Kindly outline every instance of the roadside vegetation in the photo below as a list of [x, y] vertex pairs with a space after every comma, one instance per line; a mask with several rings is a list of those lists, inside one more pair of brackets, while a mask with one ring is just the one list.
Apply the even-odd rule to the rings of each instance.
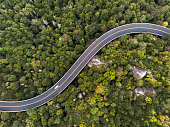
[[[8, 100], [12, 101], [28, 99], [36, 96], [46, 91], [62, 77], [83, 52], [90, 44], [94, 40], [107, 31], [118, 26], [131, 23], [151, 23], [160, 25], [170, 28], [170, 5], [169, 0], [0, 0], [0, 100]], [[162, 37], [144, 33], [146, 34], [139, 34], [125, 35], [110, 43], [98, 52], [95, 58], [99, 58], [104, 65], [91, 67], [86, 66], [72, 83], [60, 94], [51, 101], [40, 107], [29, 110], [25, 112], [11, 113], [0, 112], [0, 127], [73, 127], [125, 127], [129, 126], [134, 127], [169, 127], [169, 111], [170, 101], [168, 98], [169, 91], [170, 63], [169, 55], [170, 47], [170, 36]], [[132, 69], [134, 66], [148, 71], [145, 76], [141, 78], [136, 78]], [[148, 91], [152, 91], [137, 95], [134, 93], [137, 89]]]

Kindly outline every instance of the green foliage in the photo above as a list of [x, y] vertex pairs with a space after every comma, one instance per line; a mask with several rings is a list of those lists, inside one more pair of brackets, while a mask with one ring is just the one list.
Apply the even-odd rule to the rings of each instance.
[[99, 109], [97, 108], [92, 108], [90, 111], [90, 113], [94, 115], [95, 114], [96, 114]]
[[[71, 66], [88, 46], [92, 42], [101, 35], [111, 29], [124, 24], [140, 22], [147, 22], [165, 26], [169, 28], [169, 5], [168, 0], [89, 0], [1, 0], [0, 5], [0, 85], [0, 100], [21, 100], [30, 98], [42, 93], [47, 90], [60, 79]], [[38, 108], [32, 109], [26, 112], [16, 113], [0, 113], [0, 127], [50, 127], [57, 126], [62, 127], [75, 125], [91, 127], [98, 126], [107, 127], [148, 126], [168, 126], [168, 113], [169, 71], [170, 67], [169, 54], [169, 37], [160, 38], [150, 34], [135, 34], [131, 35], [126, 35], [122, 36], [117, 40], [104, 47], [97, 55], [109, 65], [104, 70], [102, 67], [97, 69], [90, 68], [86, 66], [70, 86], [57, 96], [49, 103]], [[143, 79], [134, 79], [131, 70], [132, 65], [140, 67], [151, 71], [154, 78], [148, 76]], [[154, 88], [156, 92], [157, 96], [148, 95], [135, 97], [133, 93], [134, 89], [140, 87]], [[77, 97], [84, 92], [81, 98]]]

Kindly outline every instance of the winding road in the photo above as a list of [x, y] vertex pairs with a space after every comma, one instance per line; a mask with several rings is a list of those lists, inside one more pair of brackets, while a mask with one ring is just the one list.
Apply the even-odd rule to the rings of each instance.
[[54, 97], [62, 92], [75, 78], [86, 65], [93, 56], [103, 47], [108, 43], [113, 40], [119, 37], [120, 36], [127, 34], [136, 33], [149, 33], [161, 36], [165, 36], [169, 34], [170, 34], [170, 29], [168, 28], [153, 24], [147, 23], [131, 23], [133, 24], [129, 24], [117, 27], [107, 32], [94, 41], [82, 54], [72, 66], [60, 80], [48, 90], [40, 95], [30, 99], [21, 101], [0, 101], [0, 111], [3, 112], [14, 112], [25, 111], [32, 108], [38, 107], [50, 101]]

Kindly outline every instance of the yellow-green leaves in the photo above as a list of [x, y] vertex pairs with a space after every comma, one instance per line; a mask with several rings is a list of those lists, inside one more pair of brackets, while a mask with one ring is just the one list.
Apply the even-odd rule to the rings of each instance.
[[95, 90], [96, 93], [99, 94], [103, 93], [104, 91], [104, 87], [100, 85], [101, 86], [97, 86], [97, 88]]
[[162, 22], [162, 26], [167, 27], [168, 26], [168, 22], [164, 21], [166, 22]]
[[96, 107], [95, 107], [91, 109], [90, 112], [92, 114], [96, 114], [99, 109]]
[[31, 64], [33, 67], [35, 69], [40, 66], [40, 61], [38, 60], [34, 61], [32, 61]]
[[148, 103], [151, 104], [152, 103], [152, 99], [151, 98], [146, 96], [145, 100], [147, 104]]
[[114, 103], [111, 104], [112, 107], [116, 107], [116, 104]]
[[50, 106], [53, 104], [53, 101], [51, 101], [47, 103], [49, 107]]
[[57, 116], [58, 115], [62, 115], [63, 113], [63, 111], [64, 110], [60, 109], [56, 111]]

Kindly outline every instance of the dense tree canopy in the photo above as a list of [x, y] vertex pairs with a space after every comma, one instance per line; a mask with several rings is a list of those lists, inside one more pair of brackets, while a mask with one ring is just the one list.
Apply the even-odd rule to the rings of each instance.
[[[131, 23], [144, 22], [152, 23], [164, 26], [170, 28], [170, 18], [170, 5], [169, 0], [0, 0], [0, 96], [0, 100], [21, 100], [31, 98], [42, 93], [47, 90], [61, 78], [82, 53], [89, 45], [94, 40], [107, 31], [120, 25]], [[168, 95], [169, 89], [169, 72], [170, 68], [169, 51], [169, 37], [162, 38], [149, 34], [134, 34], [123, 36], [104, 47], [97, 55], [108, 64], [107, 68], [102, 67], [98, 68], [94, 66], [91, 68], [87, 66], [69, 86], [60, 94], [51, 101], [41, 107], [29, 110], [25, 112], [11, 113], [0, 112], [0, 127], [52, 127], [59, 126], [63, 127], [67, 126], [88, 127], [104, 126], [108, 127], [147, 126], [155, 127], [162, 126], [168, 127], [169, 115], [168, 107], [169, 103]], [[154, 79], [149, 75], [141, 79], [133, 77], [133, 73], [130, 69], [132, 65], [151, 71]], [[134, 89], [140, 87], [145, 87], [155, 89], [156, 95], [147, 94], [136, 97], [133, 93]]]

